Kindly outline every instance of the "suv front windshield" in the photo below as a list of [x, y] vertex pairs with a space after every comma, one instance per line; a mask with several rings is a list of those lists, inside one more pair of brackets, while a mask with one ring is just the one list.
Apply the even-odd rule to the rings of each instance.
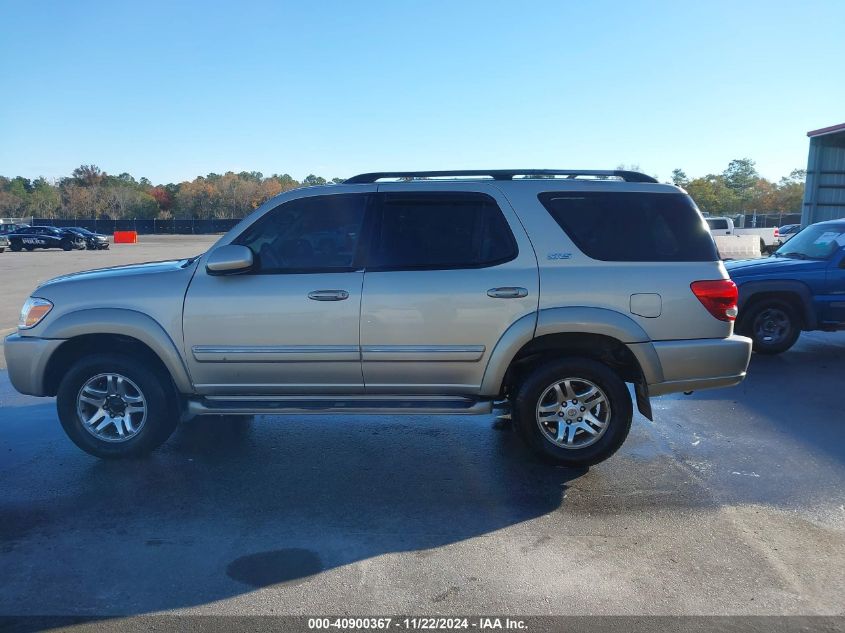
[[820, 224], [809, 226], [797, 234], [775, 252], [775, 257], [788, 257], [800, 259], [817, 259], [822, 260], [827, 259], [839, 248], [845, 245], [845, 225]]

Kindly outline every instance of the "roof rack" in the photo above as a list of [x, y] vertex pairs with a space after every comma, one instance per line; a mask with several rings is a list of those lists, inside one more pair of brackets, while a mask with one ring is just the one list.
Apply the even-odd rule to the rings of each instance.
[[346, 180], [344, 184], [354, 184], [373, 183], [383, 179], [406, 179], [451, 178], [481, 176], [491, 177], [495, 180], [511, 180], [517, 176], [564, 176], [570, 179], [578, 178], [583, 176], [613, 178], [617, 178], [627, 182], [654, 183], [658, 182], [655, 178], [639, 172], [623, 170], [565, 170], [543, 169], [497, 169], [493, 170], [463, 170], [441, 171], [405, 171], [364, 173], [352, 177]]

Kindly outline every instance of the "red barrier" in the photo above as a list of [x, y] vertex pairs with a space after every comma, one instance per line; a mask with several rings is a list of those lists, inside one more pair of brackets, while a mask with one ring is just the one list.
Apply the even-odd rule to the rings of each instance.
[[115, 231], [113, 235], [114, 243], [137, 243], [137, 231]]

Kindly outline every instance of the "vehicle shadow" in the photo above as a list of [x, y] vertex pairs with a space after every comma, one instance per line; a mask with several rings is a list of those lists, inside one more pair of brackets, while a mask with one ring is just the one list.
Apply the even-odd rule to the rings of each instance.
[[[93, 616], [145, 613], [206, 604], [270, 585], [305, 583], [326, 570], [391, 553], [412, 552], [425, 557], [427, 550], [489, 534], [559, 510], [570, 482], [588, 471], [557, 468], [536, 461], [509, 432], [490, 429], [491, 418], [349, 417], [307, 416], [284, 420], [259, 418], [251, 423], [201, 418], [182, 425], [164, 447], [149, 457], [130, 461], [98, 461], [83, 454], [63, 439], [54, 419], [32, 425], [40, 443], [38, 459], [17, 458], [13, 469], [0, 469], [5, 480], [0, 508], [0, 562], [6, 578], [0, 613]], [[36, 408], [44, 419], [43, 405], [17, 408], [29, 421], [38, 417], [22, 410]]]

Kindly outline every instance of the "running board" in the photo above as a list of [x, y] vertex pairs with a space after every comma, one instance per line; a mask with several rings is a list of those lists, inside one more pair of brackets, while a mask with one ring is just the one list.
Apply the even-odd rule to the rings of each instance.
[[228, 414], [245, 415], [264, 414], [273, 415], [296, 414], [453, 414], [486, 414], [492, 411], [492, 401], [450, 396], [408, 396], [396, 397], [374, 396], [350, 396], [341, 398], [336, 396], [302, 396], [272, 397], [227, 396], [223, 397], [208, 397], [187, 400], [187, 416]]

